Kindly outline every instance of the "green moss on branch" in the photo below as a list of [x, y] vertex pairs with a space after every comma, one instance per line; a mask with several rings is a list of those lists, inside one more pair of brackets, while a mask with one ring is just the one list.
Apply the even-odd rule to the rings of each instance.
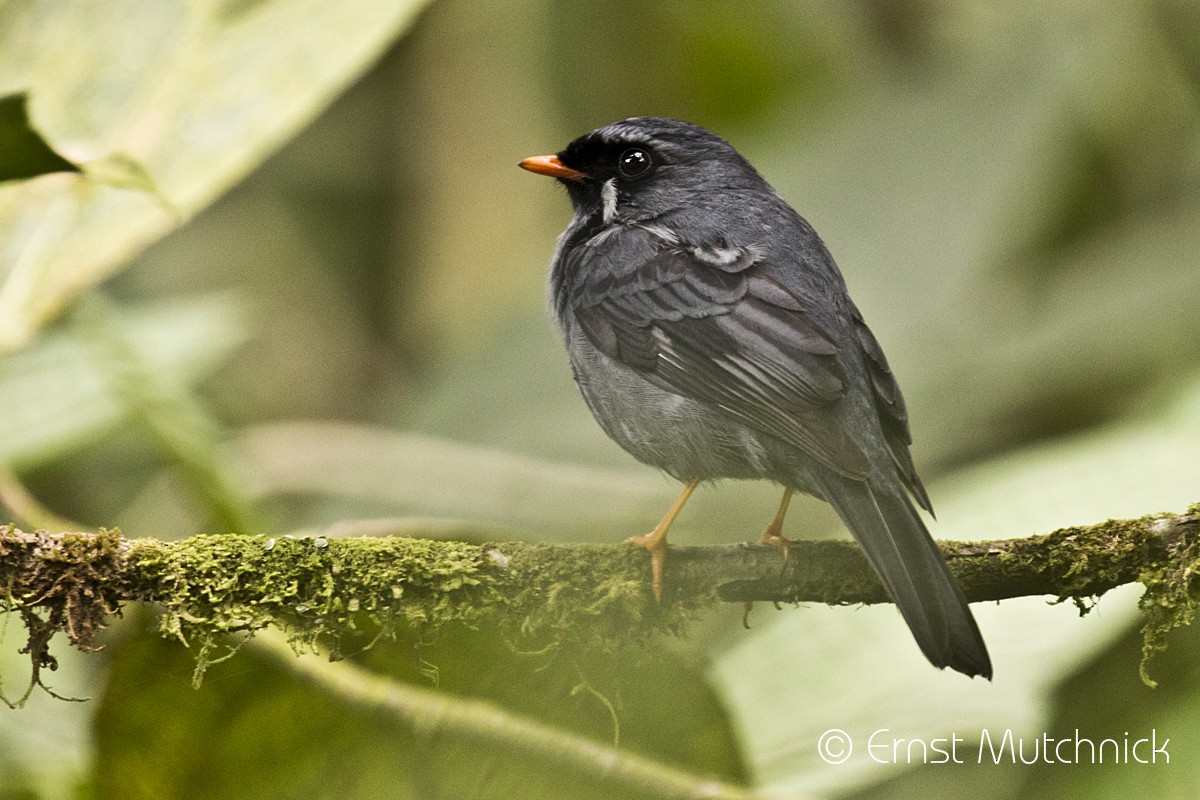
[[392, 636], [399, 629], [433, 633], [454, 622], [501, 627], [522, 646], [534, 649], [565, 645], [606, 648], [665, 632], [678, 632], [688, 611], [712, 601], [693, 597], [666, 604], [656, 604], [648, 593], [644, 554], [626, 546], [562, 546], [513, 543], [485, 545], [397, 537], [338, 539], [218, 535], [168, 542], [152, 539], [125, 540], [115, 532], [48, 535], [0, 527], [0, 579], [7, 588], [0, 610], [20, 612], [28, 627], [36, 665], [54, 667], [48, 648], [49, 638], [60, 629], [80, 649], [93, 650], [95, 635], [126, 600], [152, 601], [159, 608], [161, 631], [197, 649], [198, 677], [222, 647], [237, 647], [227, 634], [250, 633], [272, 624], [280, 626], [297, 649], [313, 648], [319, 641], [337, 656], [346, 642], [361, 648], [361, 635]]
[[[337, 654], [347, 642], [361, 648], [364, 635], [391, 636], [401, 629], [432, 633], [451, 623], [500, 627], [522, 649], [573, 646], [613, 650], [630, 642], [682, 631], [688, 618], [717, 600], [815, 601], [833, 604], [882, 602], [887, 596], [853, 542], [794, 542], [786, 569], [776, 549], [746, 544], [669, 548], [665, 602], [657, 604], [650, 593], [645, 552], [627, 545], [476, 544], [408, 538], [277, 538], [235, 535], [203, 536], [176, 542], [122, 538], [117, 532], [48, 534], [0, 526], [0, 611], [17, 612], [25, 622], [34, 670], [55, 666], [48, 642], [58, 630], [82, 650], [94, 649], [96, 634], [126, 601], [153, 601], [160, 609], [161, 631], [197, 648], [199, 673], [230, 637], [278, 624], [298, 650], [321, 643]], [[992, 600], [1024, 595], [1050, 595], [1081, 604], [1113, 587], [1136, 581], [1146, 584], [1146, 657], [1163, 648], [1167, 631], [1191, 620], [1200, 591], [1200, 506], [1182, 516], [1163, 515], [1074, 527], [1023, 539], [941, 545], [970, 600]]]

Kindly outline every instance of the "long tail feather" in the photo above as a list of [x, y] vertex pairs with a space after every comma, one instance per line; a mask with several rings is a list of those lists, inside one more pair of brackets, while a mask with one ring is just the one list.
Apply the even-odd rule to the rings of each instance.
[[831, 475], [820, 483], [826, 500], [833, 506], [862, 548], [907, 623], [923, 653], [937, 668], [949, 667], [970, 676], [992, 677], [992, 667], [985, 644], [962, 591], [929, 533], [908, 499], [898, 486], [893, 492], [873, 488], [871, 484]]

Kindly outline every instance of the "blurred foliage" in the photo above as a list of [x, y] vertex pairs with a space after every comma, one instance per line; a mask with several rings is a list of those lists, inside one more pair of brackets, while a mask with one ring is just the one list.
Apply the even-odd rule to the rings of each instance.
[[[9, 141], [37, 142], [85, 170], [0, 183], [0, 455], [48, 506], [83, 523], [166, 537], [233, 527], [311, 529], [374, 516], [367, 529], [611, 541], [650, 526], [675, 492], [671, 482], [632, 462], [588, 418], [543, 305], [546, 262], [570, 211], [560, 191], [513, 168], [522, 156], [557, 150], [582, 131], [630, 114], [676, 115], [714, 128], [732, 141], [823, 234], [900, 377], [913, 414], [916, 454], [940, 512], [937, 533], [963, 538], [1030, 533], [1065, 524], [1172, 509], [1196, 501], [1200, 357], [1200, 12], [1194, 2], [899, 2], [442, 0], [396, 41], [420, 3], [102, 2], [83, 4], [9, 0], [0, 13], [0, 166], [15, 162]], [[991, 686], [928, 669], [889, 609], [756, 609], [745, 633], [739, 608], [706, 621], [665, 655], [631, 654], [627, 663], [545, 663], [509, 652], [485, 632], [450, 631], [423, 650], [398, 643], [363, 656], [373, 668], [428, 685], [432, 662], [444, 691], [484, 698], [608, 743], [612, 718], [583, 680], [616, 704], [624, 746], [695, 770], [774, 789], [857, 796], [1194, 796], [1200, 783], [1193, 764], [1133, 769], [890, 769], [821, 765], [812, 749], [825, 727], [888, 726], [908, 737], [1007, 724], [1028, 731], [1160, 731], [1174, 738], [1172, 754], [1195, 750], [1194, 634], [1183, 634], [1154, 669], [1158, 693], [1141, 688], [1128, 630], [1137, 591], [1129, 586], [1082, 619], [1033, 598], [978, 609], [999, 676]], [[139, 796], [606, 797], [605, 788], [551, 775], [519, 758], [420, 737], [342, 708], [243, 651], [193, 693], [188, 652], [150, 639], [134, 619], [119, 632], [110, 660], [66, 658], [55, 690], [102, 698], [70, 707], [44, 697], [0, 719], [0, 797]], [[754, 536], [775, 507], [771, 486], [732, 484], [700, 491], [679, 522], [679, 540], [715, 541]], [[823, 504], [797, 502], [789, 535], [842, 535]], [[107, 311], [58, 314], [79, 294], [108, 276]], [[19, 684], [21, 663], [0, 649], [0, 680]], [[8, 178], [46, 170], [24, 155]]]
[[[757, 13], [746, 13], [745, 7], [719, 0], [673, 0], [651, 3], [623, 0], [599, 4], [576, 0], [558, 4], [560, 25], [544, 39], [556, 68], [549, 75], [554, 91], [561, 99], [565, 120], [573, 130], [584, 131], [626, 116], [646, 115], [686, 117], [714, 129], [728, 129], [741, 123], [752, 124], [783, 101], [814, 109], [844, 87], [838, 71], [853, 41], [831, 35], [829, 13], [790, 14], [787, 2], [760, 3]], [[589, 47], [578, 47], [579, 31], [589, 34]]]
[[[517, 795], [523, 797], [627, 797], [561, 767], [552, 769], [520, 752], [482, 752], [460, 737], [441, 732], [403, 730], [384, 716], [347, 711], [336, 698], [321, 696], [248, 648], [235, 659], [216, 666], [198, 691], [191, 688], [192, 657], [187, 651], [146, 632], [119, 641], [114, 666], [97, 719], [97, 798], [327, 798], [384, 796], [420, 800]], [[696, 670], [677, 659], [652, 658], [632, 652], [585, 661], [514, 652], [498, 634], [457, 628], [446, 629], [432, 642], [401, 641], [377, 647], [358, 658], [376, 671], [467, 697], [491, 699], [532, 718], [611, 743], [616, 733], [613, 714], [619, 715], [620, 742], [663, 761], [727, 780], [746, 780], [717, 699]], [[196, 747], [217, 729], [222, 735], [209, 747]], [[144, 681], [148, 670], [161, 677], [150, 687]], [[164, 720], [161, 708], [178, 710]]]

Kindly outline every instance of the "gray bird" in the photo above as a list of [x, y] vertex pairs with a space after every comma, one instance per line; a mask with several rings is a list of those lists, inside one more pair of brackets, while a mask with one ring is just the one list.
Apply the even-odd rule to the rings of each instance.
[[575, 216], [559, 239], [549, 278], [553, 310], [564, 337], [574, 377], [594, 417], [609, 436], [640, 461], [658, 467], [686, 485], [682, 493], [653, 532], [629, 540], [650, 550], [655, 594], [660, 596], [667, 530], [696, 486], [708, 479], [768, 479], [784, 486], [783, 501], [762, 540], [785, 548], [781, 527], [792, 492], [805, 492], [830, 503], [864, 551], [927, 658], [937, 667], [992, 678], [989, 655], [964, 596], [913, 505], [933, 511], [909, 452], [911, 441], [904, 400], [881, 348], [849, 296], [842, 276], [819, 236], [728, 142], [699, 126], [666, 118], [631, 118], [584, 134], [556, 155], [527, 158], [519, 166], [558, 179], [570, 196]]

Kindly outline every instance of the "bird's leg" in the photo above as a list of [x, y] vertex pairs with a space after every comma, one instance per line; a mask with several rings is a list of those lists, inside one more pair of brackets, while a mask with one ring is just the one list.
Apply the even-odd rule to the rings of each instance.
[[793, 489], [787, 488], [784, 492], [776, 515], [764, 530], [759, 540], [760, 544], [769, 545], [781, 550], [786, 561], [788, 555], [790, 541], [782, 535], [783, 524], [793, 493]]
[[683, 489], [680, 494], [661, 520], [652, 531], [647, 534], [630, 537], [627, 542], [643, 547], [650, 552], [652, 575], [652, 587], [656, 600], [661, 601], [667, 534], [672, 524], [701, 480], [693, 479]]

